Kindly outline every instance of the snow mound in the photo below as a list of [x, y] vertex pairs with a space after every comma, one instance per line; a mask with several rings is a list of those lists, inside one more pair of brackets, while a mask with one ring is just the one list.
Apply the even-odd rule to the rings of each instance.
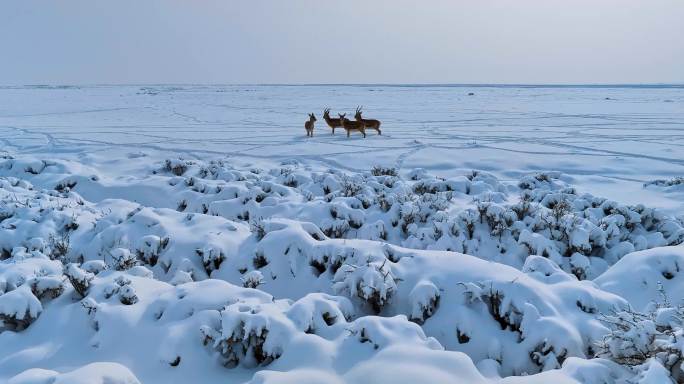
[[[225, 161], [170, 159], [152, 166], [146, 186], [132, 184], [129, 192], [91, 170], [68, 162], [5, 158], [0, 163], [0, 357], [0, 379], [21, 382], [75, 382], [88, 378], [114, 383], [192, 381], [200, 371], [205, 382], [388, 382], [454, 381], [457, 376], [461, 382], [590, 382], [590, 377], [651, 382], [663, 372], [676, 379], [680, 364], [671, 337], [679, 337], [678, 307], [672, 303], [681, 299], [680, 268], [683, 262], [684, 225], [681, 220], [642, 205], [627, 205], [575, 191], [558, 172], [530, 174], [511, 184], [479, 170], [446, 180], [419, 169], [403, 175], [391, 168], [376, 167], [367, 172], [315, 171], [294, 161], [272, 169], [240, 169]], [[630, 349], [647, 348], [654, 355], [632, 364]], [[626, 332], [615, 324], [630, 323], [634, 317], [644, 320]], [[650, 302], [661, 296], [672, 300], [653, 306]], [[63, 374], [64, 367], [83, 367]], [[659, 342], [638, 344], [639, 338]]]
[[603, 274], [594, 280], [602, 290], [614, 293], [626, 299], [636, 310], [644, 310], [651, 302], [662, 300], [662, 293], [670, 300], [675, 303], [681, 302], [684, 298], [684, 270], [684, 245], [674, 247], [663, 247], [637, 252], [630, 253]]
[[13, 377], [9, 380], [8, 384], [139, 384], [140, 382], [127, 368], [119, 364], [113, 363], [92, 363], [69, 372], [63, 373], [59, 373], [54, 371], [39, 369], [31, 369]]

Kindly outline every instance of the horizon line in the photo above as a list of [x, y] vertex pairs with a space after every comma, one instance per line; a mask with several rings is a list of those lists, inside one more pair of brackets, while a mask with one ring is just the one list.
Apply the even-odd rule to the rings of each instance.
[[51, 88], [106, 87], [147, 86], [219, 86], [259, 86], [304, 87], [309, 86], [316, 87], [320, 86], [361, 87], [499, 87], [522, 88], [528, 87], [533, 88], [537, 87], [562, 88], [584, 87], [627, 88], [634, 87], [649, 88], [677, 88], [684, 87], [684, 82], [662, 83], [219, 83], [207, 83], [203, 82], [197, 83], [188, 82], [176, 83], [171, 82], [165, 83], [152, 82], [150, 83], [92, 83], [88, 84], [66, 83], [0, 84], [0, 88], [44, 87]]

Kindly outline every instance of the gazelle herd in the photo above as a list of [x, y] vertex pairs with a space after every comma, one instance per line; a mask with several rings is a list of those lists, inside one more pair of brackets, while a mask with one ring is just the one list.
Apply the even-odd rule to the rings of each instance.
[[[339, 118], [330, 118], [330, 109], [326, 108], [323, 112], [323, 117], [327, 124], [332, 130], [333, 135], [335, 132], [335, 128], [343, 128], [347, 133], [347, 137], [350, 137], [351, 131], [359, 131], [365, 139], [366, 135], [366, 129], [373, 129], [381, 136], [380, 124], [382, 123], [378, 120], [374, 119], [364, 119], [362, 116], [362, 107], [357, 107], [354, 116], [355, 120], [350, 120], [345, 117], [346, 113], [342, 114], [338, 114]], [[309, 120], [305, 122], [305, 129], [308, 136], [313, 136], [314, 124], [317, 119], [312, 112], [309, 116]]]

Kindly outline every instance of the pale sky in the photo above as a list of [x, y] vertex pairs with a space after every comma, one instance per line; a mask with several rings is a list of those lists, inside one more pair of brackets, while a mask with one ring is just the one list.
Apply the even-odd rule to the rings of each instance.
[[357, 0], [337, 1], [315, 0], [0, 0], [0, 84], [270, 83], [684, 83], [684, 0], [453, 0], [449, 1]]

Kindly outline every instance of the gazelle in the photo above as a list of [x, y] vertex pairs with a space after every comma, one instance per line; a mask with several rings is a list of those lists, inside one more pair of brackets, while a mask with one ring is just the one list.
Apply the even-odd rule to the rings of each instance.
[[323, 117], [327, 124], [332, 130], [332, 133], [334, 136], [335, 128], [343, 126], [341, 124], [341, 120], [338, 118], [331, 118], [330, 115], [330, 110], [331, 109], [327, 108], [323, 111]]
[[309, 120], [305, 122], [305, 128], [307, 136], [308, 137], [313, 137], [314, 126], [314, 122], [317, 121], [317, 120], [313, 113], [309, 113]]
[[356, 111], [355, 116], [355, 120], [358, 121], [362, 122], [364, 126], [364, 128], [368, 128], [373, 129], [381, 136], [381, 132], [380, 127], [381, 123], [379, 120], [373, 119], [363, 119], [362, 116], [362, 107], [358, 107]]
[[[357, 121], [352, 121], [345, 118], [346, 114], [337, 114], [339, 115], [342, 128], [346, 130], [347, 134], [347, 137], [349, 137], [352, 130], [357, 130], [362, 133], [364, 138], [366, 137], [365, 128], [363, 122]], [[358, 113], [358, 108], [357, 111]]]

